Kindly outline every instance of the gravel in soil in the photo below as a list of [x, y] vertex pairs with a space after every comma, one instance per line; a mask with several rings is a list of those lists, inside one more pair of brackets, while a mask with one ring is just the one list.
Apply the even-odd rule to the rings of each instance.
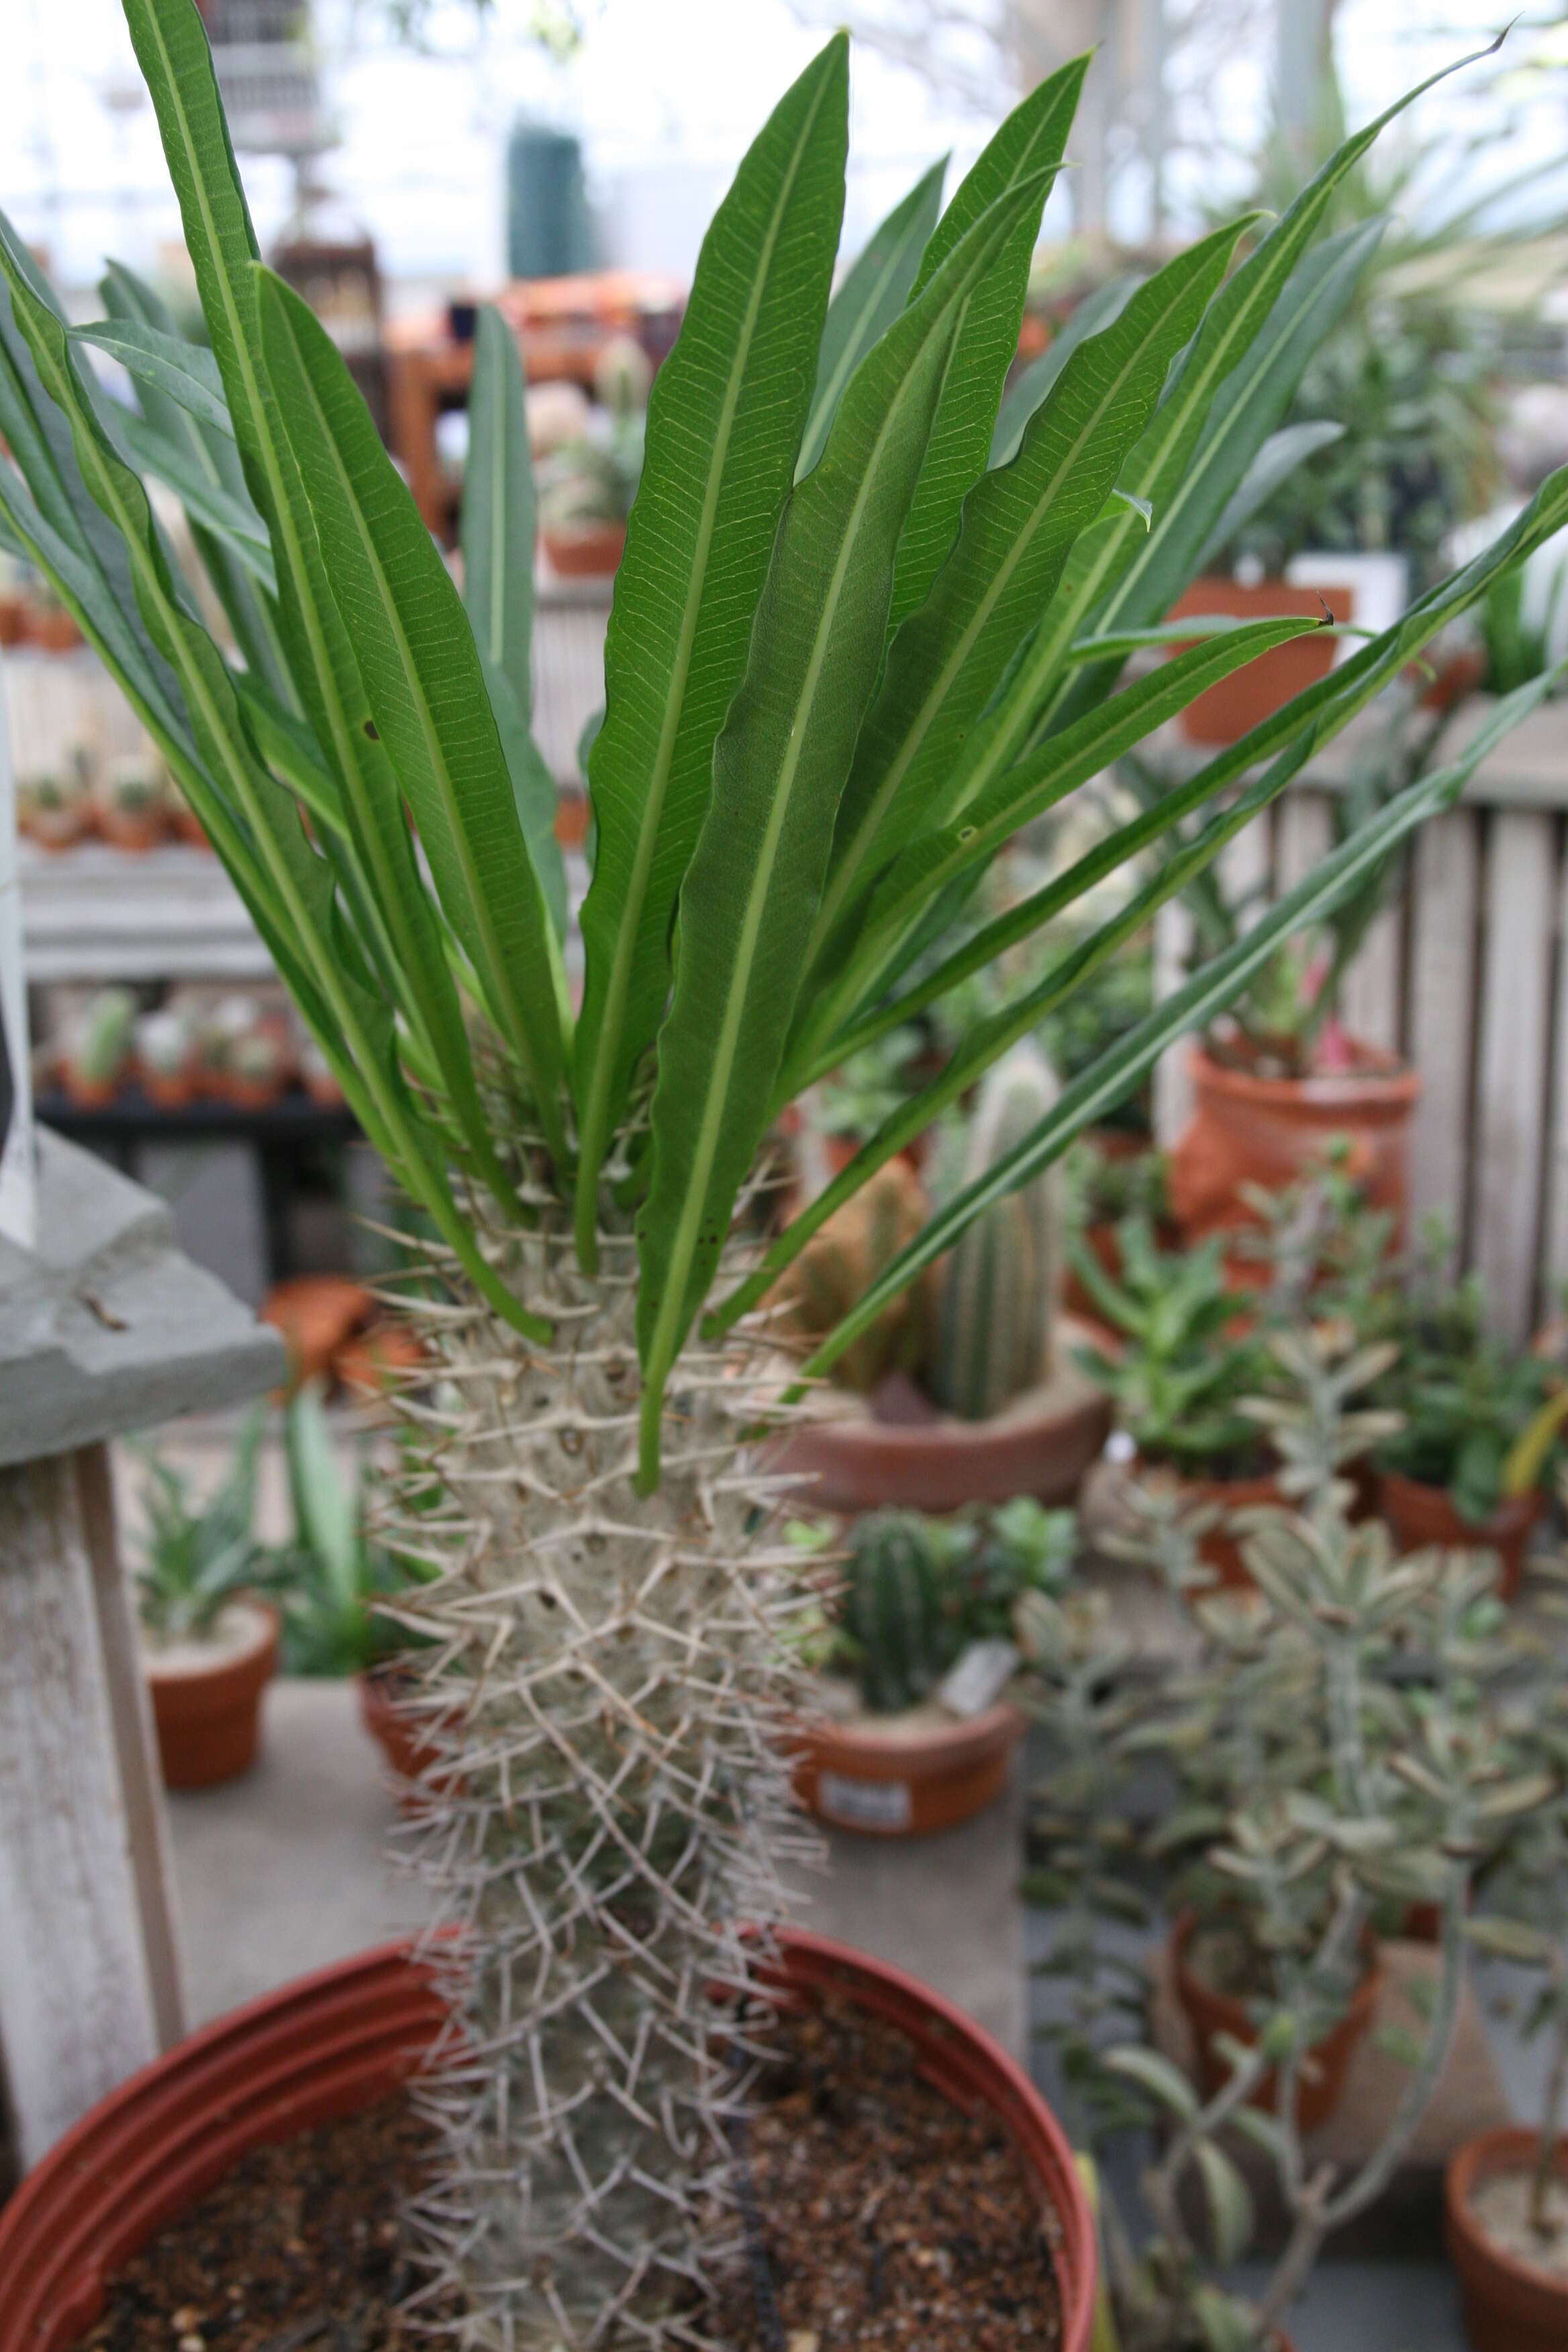
[[1560, 2178], [1550, 2185], [1546, 2201], [1546, 2232], [1536, 2230], [1531, 2217], [1532, 2175], [1523, 2170], [1496, 2172], [1479, 2181], [1468, 2200], [1475, 2221], [1489, 2242], [1500, 2252], [1547, 2274], [1561, 2284], [1568, 2284], [1568, 2184]]
[[1060, 2314], [1047, 2224], [1019, 2156], [994, 2121], [963, 2114], [919, 2074], [916, 2052], [905, 2035], [850, 2007], [833, 2003], [781, 2021], [781, 2067], [744, 2134], [741, 2186], [749, 2242], [746, 2265], [727, 2282], [704, 2330], [733, 2352], [1052, 2352], [1060, 2344]]
[[420, 2184], [430, 2157], [430, 2131], [404, 2096], [394, 2096], [368, 2110], [250, 2153], [188, 2213], [167, 2228], [110, 2280], [103, 2313], [76, 2347], [76, 2352], [405, 2352], [415, 2339], [396, 2310], [418, 2282], [398, 2217], [403, 2200]]
[[[908, 2038], [851, 2007], [833, 2003], [781, 2019], [774, 2039], [781, 2055], [739, 2145], [746, 2255], [697, 2322], [705, 2338], [736, 2352], [1058, 2352], [1061, 2324], [1047, 2226], [1019, 2158], [996, 2124], [962, 2112], [921, 2077]], [[422, 2340], [396, 2309], [418, 2282], [397, 2216], [429, 2163], [428, 2129], [400, 2096], [362, 2114], [254, 2152], [110, 2281], [104, 2311], [74, 2352], [411, 2352]]]

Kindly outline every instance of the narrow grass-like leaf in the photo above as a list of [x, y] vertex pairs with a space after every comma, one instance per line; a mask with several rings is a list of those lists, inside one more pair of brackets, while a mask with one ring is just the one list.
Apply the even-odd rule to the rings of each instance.
[[260, 271], [260, 317], [268, 373], [312, 509], [331, 592], [356, 652], [377, 730], [412, 806], [447, 918], [480, 973], [527, 1076], [547, 1140], [560, 1162], [566, 1158], [561, 1099], [563, 1058], [552, 933], [518, 820], [512, 790], [474, 640], [457, 590], [336, 347], [300, 298], [269, 272]]
[[988, 461], [992, 468], [1007, 463], [1016, 455], [1026, 424], [1052, 389], [1073, 352], [1084, 340], [1114, 323], [1143, 280], [1128, 274], [1094, 289], [1079, 301], [1068, 320], [1058, 328], [1046, 350], [1026, 365], [1005, 392], [1001, 402]]
[[862, 717], [880, 665], [896, 551], [965, 305], [1040, 194], [1040, 183], [1026, 181], [999, 199], [962, 239], [926, 289], [867, 357], [843, 397], [820, 464], [793, 492], [782, 517], [744, 678], [715, 751], [713, 803], [683, 888], [673, 1003], [659, 1037], [658, 1075], [651, 1108], [652, 1177], [639, 1233], [638, 1344], [644, 1370], [642, 1478], [656, 1479], [664, 1385], [719, 1258], [737, 1193], [763, 1129], [826, 867], [832, 823]]
[[599, 1172], [638, 1060], [651, 1043], [668, 1000], [673, 908], [711, 796], [713, 746], [745, 667], [752, 622], [806, 417], [840, 226], [847, 132], [847, 47], [841, 37], [827, 45], [784, 99], [751, 148], [705, 236], [679, 337], [651, 388], [644, 470], [617, 577], [605, 647], [605, 715], [588, 763], [597, 837], [594, 877], [582, 914], [587, 974], [574, 1062], [579, 1126], [577, 1247], [585, 1265], [595, 1263]]
[[1289, 476], [1313, 454], [1342, 438], [1347, 427], [1342, 423], [1327, 419], [1303, 422], [1280, 427], [1264, 441], [1198, 552], [1193, 570], [1197, 573], [1205, 573]]
[[1030, 419], [1016, 460], [984, 474], [964, 500], [958, 541], [925, 603], [895, 634], [885, 680], [863, 730], [837, 825], [830, 877], [811, 946], [818, 954], [862, 887], [932, 815], [940, 816], [959, 745], [1003, 677], [1008, 661], [1049, 601], [1075, 541], [1102, 512], [1123, 459], [1144, 430], [1176, 353], [1187, 342], [1223, 278], [1246, 222], [1234, 222], [1179, 256], [1143, 286], [1111, 324], [1071, 353], [1054, 389]]
[[[1011, 247], [973, 297], [961, 326], [899, 553], [889, 620], [891, 628], [921, 604], [952, 544], [964, 496], [985, 468], [1007, 372], [1015, 360], [1035, 244], [1050, 176], [1039, 181], [1039, 209], [1018, 220]], [[954, 194], [922, 256], [910, 300], [917, 299], [967, 231], [1004, 193], [1044, 172], [1049, 176], [1059, 167], [1090, 58], [1086, 52], [1048, 76], [1006, 118]]]
[[484, 303], [476, 313], [468, 438], [459, 525], [464, 572], [463, 598], [481, 656], [488, 666], [505, 673], [525, 724], [531, 716], [532, 690], [531, 665], [536, 502], [527, 424], [522, 368], [513, 335], [495, 306]]
[[880, 224], [831, 299], [822, 333], [816, 384], [795, 475], [798, 480], [818, 461], [841, 394], [863, 356], [905, 306], [924, 251], [939, 218], [948, 158], [944, 157], [923, 175]]
[[217, 368], [210, 351], [135, 320], [93, 322], [73, 330], [74, 339], [106, 352], [137, 379], [162, 392], [197, 419], [233, 439], [234, 431]]
[[275, 593], [277, 582], [269, 534], [266, 524], [247, 498], [235, 495], [207, 480], [181, 446], [133, 412], [121, 411], [115, 420], [115, 435], [124, 456], [138, 470], [153, 476], [173, 490], [195, 519], [216, 534], [268, 593]]

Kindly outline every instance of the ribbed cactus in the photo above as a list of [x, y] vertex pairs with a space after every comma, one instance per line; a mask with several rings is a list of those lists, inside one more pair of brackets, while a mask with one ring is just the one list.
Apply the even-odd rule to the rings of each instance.
[[[1055, 1180], [1049, 1171], [989, 1208], [966, 1232], [947, 1260], [927, 1381], [931, 1395], [944, 1409], [967, 1420], [984, 1420], [999, 1412], [1012, 1398], [1046, 1381], [1051, 1370], [1051, 1322], [1056, 1281]], [[988, 1077], [980, 1094], [965, 1169], [966, 1182], [984, 1173], [1015, 1146], [1050, 1110], [1058, 1091], [1056, 1079], [1039, 1049], [1026, 1042], [1013, 1049]]]
[[940, 1562], [919, 1517], [908, 1514], [879, 1513], [859, 1519], [853, 1533], [845, 1605], [845, 1627], [854, 1643], [862, 1697], [872, 1713], [893, 1713], [915, 1705], [930, 1693], [952, 1662], [950, 1629], [942, 1607], [942, 1579]]
[[[930, 1213], [930, 1202], [917, 1175], [905, 1160], [897, 1159], [879, 1171], [858, 1195], [826, 1223], [780, 1283], [774, 1301], [785, 1310], [779, 1328], [803, 1342], [815, 1343], [826, 1336], [862, 1297], [883, 1268], [920, 1231]], [[928, 1320], [926, 1286], [918, 1283], [903, 1293], [841, 1359], [833, 1375], [839, 1385], [868, 1394], [890, 1370], [912, 1370], [925, 1350]]]

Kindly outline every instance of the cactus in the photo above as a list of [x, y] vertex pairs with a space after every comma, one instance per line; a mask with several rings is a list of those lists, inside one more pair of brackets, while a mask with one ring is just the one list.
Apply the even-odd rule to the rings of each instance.
[[855, 1647], [862, 1698], [872, 1714], [894, 1713], [911, 1706], [929, 1695], [952, 1661], [952, 1627], [942, 1606], [944, 1578], [924, 1522], [915, 1515], [888, 1512], [869, 1515], [858, 1522], [853, 1534], [845, 1606], [845, 1629]]
[[[927, 1384], [935, 1402], [966, 1420], [983, 1420], [999, 1412], [1011, 1399], [1047, 1380], [1051, 1368], [1051, 1321], [1056, 1284], [1055, 1175], [1047, 1171], [991, 1206], [971, 1225], [946, 1261]], [[1013, 1050], [991, 1074], [981, 1091], [965, 1170], [966, 1182], [996, 1163], [1051, 1109], [1058, 1087], [1039, 1049], [1026, 1042]]]
[[[827, 1335], [864, 1294], [881, 1269], [921, 1230], [931, 1205], [917, 1175], [901, 1159], [889, 1163], [843, 1208], [830, 1217], [778, 1285], [773, 1300], [782, 1310], [781, 1328], [794, 1339], [813, 1345]], [[926, 1287], [917, 1284], [902, 1294], [839, 1360], [833, 1376], [839, 1385], [868, 1394], [890, 1370], [914, 1369], [924, 1350], [928, 1321]]]
[[108, 1086], [120, 1076], [129, 1060], [137, 1001], [126, 989], [114, 987], [100, 991], [86, 1007], [73, 1031], [68, 1051], [70, 1063], [82, 1083], [97, 1087]]

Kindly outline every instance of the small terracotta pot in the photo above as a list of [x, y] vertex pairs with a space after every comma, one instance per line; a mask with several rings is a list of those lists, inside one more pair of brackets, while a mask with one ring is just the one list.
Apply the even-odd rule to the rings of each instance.
[[[36, 2167], [0, 2216], [0, 2352], [65, 2352], [103, 2311], [106, 2279], [257, 2147], [375, 2104], [415, 2074], [441, 2032], [448, 2013], [430, 1971], [409, 1943], [395, 1943], [294, 1982], [190, 2037], [100, 2101]], [[1023, 2070], [964, 2013], [902, 1971], [818, 1936], [780, 1929], [778, 1966], [766, 1972], [787, 1998], [844, 2000], [908, 2035], [922, 2075], [963, 2111], [993, 2116], [1021, 2158], [1040, 2205], [1057, 2277], [1061, 2352], [1090, 2352], [1096, 2278], [1096, 2229], [1065, 2133]]]
[[267, 1603], [247, 1602], [242, 1605], [258, 1620], [244, 1648], [216, 1654], [210, 1662], [176, 1663], [144, 1654], [164, 1783], [170, 1789], [194, 1789], [216, 1785], [241, 1776], [252, 1767], [258, 1747], [262, 1694], [276, 1667], [279, 1639], [278, 1613]]
[[72, 1104], [82, 1110], [98, 1110], [110, 1106], [118, 1097], [123, 1081], [123, 1073], [109, 1080], [90, 1080], [82, 1076], [68, 1059], [60, 1064], [59, 1074], [64, 1091]]
[[0, 647], [16, 646], [26, 640], [27, 609], [26, 597], [18, 593], [12, 593], [0, 595]]
[[416, 1334], [405, 1324], [384, 1320], [349, 1339], [334, 1351], [331, 1360], [332, 1375], [345, 1390], [359, 1397], [372, 1400], [390, 1391], [407, 1388], [410, 1375], [417, 1373], [426, 1364], [426, 1351]]
[[183, 843], [204, 851], [210, 852], [212, 845], [199, 820], [193, 810], [182, 800], [175, 800], [170, 814], [170, 827], [174, 838]]
[[1475, 1526], [1462, 1517], [1447, 1489], [1420, 1482], [1394, 1470], [1379, 1471], [1376, 1480], [1376, 1510], [1390, 1528], [1401, 1551], [1406, 1552], [1435, 1546], [1446, 1549], [1492, 1549], [1500, 1562], [1500, 1596], [1506, 1601], [1516, 1598], [1522, 1580], [1528, 1543], [1546, 1507], [1546, 1496], [1539, 1490], [1504, 1498], [1486, 1521]]
[[63, 853], [92, 831], [92, 812], [79, 800], [63, 808], [29, 811], [19, 828], [41, 848], [51, 854]]
[[173, 1076], [155, 1072], [143, 1063], [138, 1062], [136, 1068], [137, 1080], [142, 1090], [151, 1103], [161, 1108], [174, 1109], [185, 1107], [195, 1096], [196, 1085], [194, 1070], [187, 1069]]
[[542, 530], [541, 536], [552, 567], [563, 577], [608, 576], [616, 571], [625, 550], [626, 524], [599, 522]]
[[[1245, 1479], [1209, 1479], [1187, 1476], [1163, 1465], [1150, 1465], [1139, 1455], [1129, 1466], [1129, 1476], [1153, 1476], [1176, 1487], [1184, 1506], [1216, 1505], [1226, 1515], [1255, 1507], [1283, 1507], [1285, 1498], [1273, 1472]], [[1223, 1587], [1233, 1591], [1257, 1590], [1244, 1561], [1238, 1539], [1220, 1523], [1199, 1539], [1199, 1556], [1215, 1570]]]
[[[775, 1460], [779, 1470], [816, 1482], [799, 1492], [803, 1506], [847, 1513], [891, 1507], [941, 1515], [976, 1503], [1001, 1503], [1024, 1495], [1051, 1505], [1070, 1501], [1103, 1445], [1110, 1425], [1109, 1398], [1086, 1383], [1039, 1412], [1005, 1414], [974, 1423], [947, 1414], [910, 1423], [878, 1421], [867, 1412], [802, 1422], [784, 1439]], [[1092, 1335], [1062, 1330], [1063, 1357], [1069, 1359], [1072, 1339]]]
[[[1466, 2332], [1476, 2352], [1562, 2352], [1568, 2344], [1568, 2279], [1556, 2278], [1496, 2246], [1479, 2227], [1470, 2206], [1475, 2189], [1497, 2173], [1533, 2168], [1539, 2140], [1535, 2131], [1516, 2126], [1489, 2130], [1463, 2144], [1449, 2158], [1445, 2181], [1445, 2231], [1448, 2252], [1459, 2276]], [[1559, 2177], [1568, 2180], [1568, 2137], [1565, 2134], [1557, 2143], [1555, 2168]]]
[[56, 653], [68, 652], [81, 644], [81, 634], [72, 615], [62, 608], [29, 606], [26, 622], [26, 641], [46, 651]]
[[[1230, 2077], [1231, 2068], [1213, 2045], [1216, 2036], [1226, 2035], [1248, 2048], [1257, 2042], [1257, 2031], [1243, 2000], [1208, 1985], [1187, 1966], [1186, 1953], [1197, 1923], [1189, 1912], [1174, 1922], [1170, 1945], [1172, 1977], [1176, 1997], [1194, 2035], [1201, 2089], [1205, 2099], [1214, 2095]], [[1372, 2027], [1382, 1990], [1382, 1975], [1374, 1940], [1368, 1937], [1364, 1948], [1367, 1967], [1341, 2021], [1310, 2050], [1311, 2072], [1303, 2067], [1298, 2077], [1296, 2112], [1299, 2129], [1308, 2133], [1325, 2121], [1340, 2104], [1352, 2059]], [[1252, 2094], [1248, 2105], [1272, 2113], [1277, 2097], [1277, 2074], [1271, 2067]]]
[[428, 1781], [437, 1786], [457, 1780], [454, 1774], [440, 1775], [442, 1751], [426, 1734], [420, 1718], [400, 1701], [400, 1686], [408, 1682], [408, 1670], [395, 1659], [355, 1675], [362, 1721], [398, 1778], [408, 1784]]
[[112, 803], [105, 802], [99, 806], [96, 814], [98, 832], [102, 839], [116, 848], [131, 854], [142, 855], [156, 847], [165, 838], [166, 825], [163, 813], [159, 809], [131, 814], [117, 808]]
[[973, 1719], [942, 1725], [921, 1723], [894, 1736], [891, 1726], [878, 1736], [859, 1725], [808, 1717], [798, 1725], [798, 1748], [792, 1742], [792, 1778], [796, 1793], [806, 1809], [835, 1826], [879, 1836], [920, 1836], [952, 1828], [981, 1812], [998, 1799], [1006, 1785], [1014, 1751], [1026, 1726], [1017, 1709], [1002, 1701]]
[[1195, 1045], [1187, 1055], [1194, 1098], [1192, 1119], [1171, 1153], [1169, 1183], [1173, 1214], [1189, 1242], [1257, 1223], [1239, 1194], [1247, 1182], [1277, 1192], [1321, 1163], [1330, 1144], [1341, 1139], [1350, 1145], [1346, 1173], [1361, 1187], [1370, 1209], [1394, 1211], [1397, 1231], [1403, 1231], [1407, 1209], [1409, 1131], [1422, 1087], [1418, 1074], [1367, 1045], [1356, 1045], [1357, 1068], [1351, 1072], [1296, 1078], [1265, 1076], [1227, 1065]]
[[[1329, 675], [1340, 640], [1321, 631], [1310, 633], [1268, 651], [1206, 690], [1181, 713], [1180, 725], [1189, 742], [1206, 746], [1231, 744], [1272, 716], [1299, 693]], [[1202, 614], [1226, 614], [1247, 622], [1298, 615], [1321, 619], [1325, 602], [1338, 622], [1352, 618], [1355, 597], [1349, 586], [1325, 586], [1321, 591], [1267, 579], [1249, 588], [1230, 578], [1205, 577], [1193, 583], [1170, 611], [1170, 620]]]
[[372, 1295], [363, 1286], [339, 1275], [313, 1275], [296, 1277], [274, 1286], [258, 1309], [260, 1318], [272, 1324], [282, 1333], [289, 1351], [290, 1386], [302, 1386], [310, 1380], [329, 1377], [334, 1356], [368, 1320], [374, 1307]]
[[592, 805], [585, 792], [564, 789], [558, 795], [554, 830], [557, 840], [563, 848], [581, 848], [586, 840]]

